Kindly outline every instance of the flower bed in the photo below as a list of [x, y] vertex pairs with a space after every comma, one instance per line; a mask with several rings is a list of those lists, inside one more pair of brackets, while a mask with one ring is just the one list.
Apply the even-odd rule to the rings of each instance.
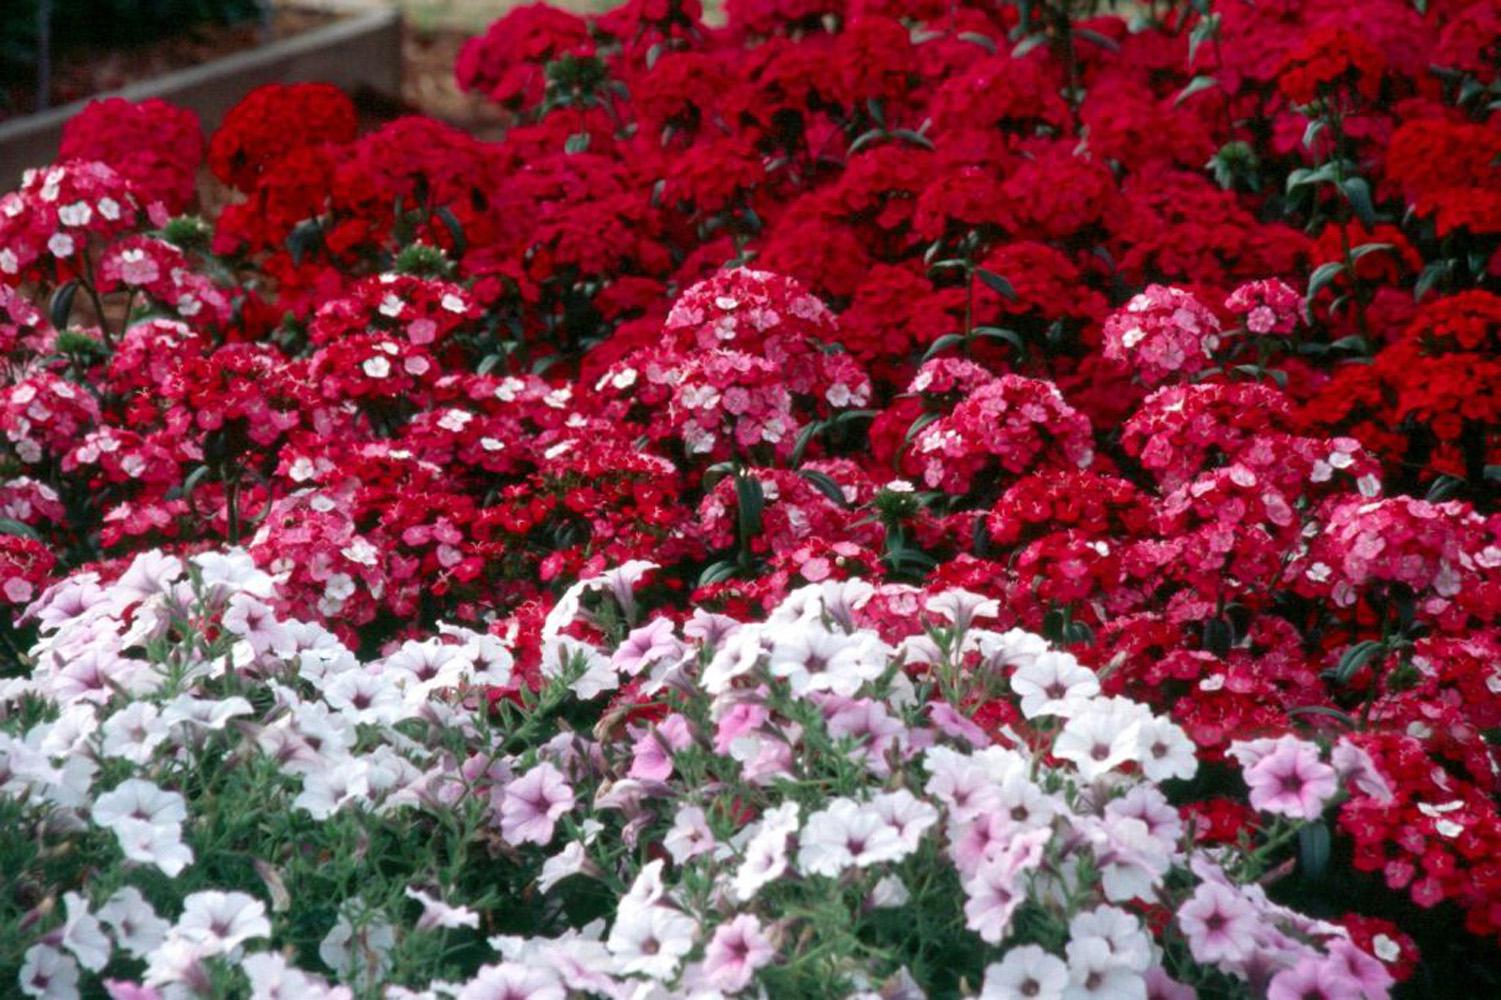
[[[101, 105], [70, 122], [61, 159], [0, 200], [0, 641], [18, 667], [0, 685], [0, 825], [26, 834], [1, 841], [0, 973], [38, 997], [103, 984], [115, 996], [767, 996], [1370, 997], [1486, 991], [1501, 933], [1497, 732], [1501, 728], [1497, 233], [1497, 17], [1485, 3], [1149, 4], [1134, 17], [1071, 15], [1067, 6], [742, 0], [711, 30], [687, 3], [636, 1], [593, 20], [525, 6], [465, 47], [457, 79], [517, 116], [500, 144], [413, 117], [361, 135], [347, 98], [317, 84], [257, 90], [205, 143], [192, 116], [161, 102]], [[213, 219], [193, 217], [193, 176], [203, 163], [242, 196]]]

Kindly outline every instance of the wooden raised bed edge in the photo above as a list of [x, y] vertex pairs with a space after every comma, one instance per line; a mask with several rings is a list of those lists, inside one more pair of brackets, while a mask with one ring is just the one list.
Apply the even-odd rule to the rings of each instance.
[[401, 18], [395, 10], [364, 13], [298, 35], [225, 56], [192, 68], [173, 72], [49, 110], [0, 123], [0, 192], [15, 187], [26, 168], [44, 165], [56, 158], [64, 124], [91, 101], [117, 96], [136, 101], [159, 98], [195, 111], [208, 131], [215, 127], [227, 112], [255, 87], [274, 82], [316, 81], [332, 83], [351, 92], [371, 90], [396, 99], [401, 91]]

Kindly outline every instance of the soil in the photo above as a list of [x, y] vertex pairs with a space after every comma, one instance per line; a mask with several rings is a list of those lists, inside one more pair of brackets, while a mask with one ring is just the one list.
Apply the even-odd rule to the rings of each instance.
[[492, 140], [500, 137], [508, 118], [495, 104], [480, 96], [467, 94], [460, 90], [455, 81], [453, 69], [459, 50], [472, 33], [460, 30], [418, 31], [408, 23], [403, 47], [404, 60], [402, 98], [407, 112], [425, 114], [464, 129], [481, 139]]
[[[237, 52], [253, 48], [269, 40], [287, 38], [334, 22], [339, 16], [326, 13], [279, 9], [273, 12], [268, 32], [258, 22], [230, 26], [210, 23], [191, 27], [176, 35], [125, 49], [103, 49], [92, 47], [65, 48], [53, 56], [49, 104], [54, 107]], [[36, 91], [34, 79], [6, 83], [0, 90], [0, 120], [36, 110]]]
[[[258, 46], [269, 40], [285, 39], [332, 23], [342, 15], [317, 11], [276, 9], [268, 34], [257, 24], [226, 25], [210, 24], [194, 26], [175, 36], [126, 49], [70, 48], [54, 56], [49, 106], [55, 107]], [[470, 131], [482, 139], [498, 138], [506, 117], [490, 101], [460, 92], [453, 78], [453, 67], [462, 44], [475, 32], [462, 27], [423, 28], [416, 17], [407, 21], [403, 49], [403, 87], [400, 101], [369, 94], [354, 94], [364, 126], [374, 126], [403, 114], [426, 114]], [[0, 121], [36, 110], [35, 82], [25, 79], [0, 83]]]

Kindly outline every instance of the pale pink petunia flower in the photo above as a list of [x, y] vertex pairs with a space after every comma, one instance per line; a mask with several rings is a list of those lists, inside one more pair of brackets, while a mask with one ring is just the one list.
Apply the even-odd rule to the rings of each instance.
[[729, 922], [719, 926], [708, 945], [704, 956], [704, 970], [708, 982], [717, 989], [730, 993], [738, 992], [749, 984], [756, 970], [768, 964], [775, 955], [775, 948], [763, 932], [760, 922], [754, 915], [740, 914]]
[[612, 655], [611, 664], [617, 670], [629, 676], [635, 676], [647, 667], [664, 658], [675, 658], [683, 653], [684, 645], [675, 637], [673, 621], [667, 618], [656, 618], [647, 624], [632, 630]]
[[729, 755], [733, 742], [737, 739], [752, 733], [770, 718], [770, 713], [764, 705], [751, 701], [741, 701], [729, 707], [717, 720], [714, 742], [716, 753]]
[[1342, 737], [1333, 748], [1330, 762], [1340, 779], [1350, 781], [1363, 793], [1382, 803], [1391, 802], [1394, 796], [1389, 783], [1366, 751], [1347, 737]]
[[1395, 981], [1383, 962], [1366, 952], [1349, 940], [1334, 937], [1327, 945], [1330, 961], [1341, 965], [1350, 979], [1356, 982], [1367, 997], [1375, 998], [1387, 996]]
[[1203, 882], [1177, 912], [1177, 921], [1187, 940], [1193, 957], [1204, 964], [1239, 963], [1248, 958], [1254, 949], [1258, 918], [1253, 904], [1234, 888], [1215, 882]]
[[1038, 865], [1042, 859], [1044, 847], [1051, 838], [1051, 830], [1041, 829], [1018, 834], [986, 860], [963, 885], [967, 899], [964, 909], [967, 926], [987, 942], [999, 943], [1007, 933], [1012, 915], [1025, 897], [1024, 874]]
[[663, 838], [663, 846], [678, 866], [696, 856], [714, 851], [717, 845], [703, 809], [696, 806], [684, 806], [678, 810], [672, 827]]
[[1144, 975], [1147, 994], [1147, 1000], [1197, 1000], [1197, 994], [1193, 987], [1173, 979], [1159, 966], [1154, 966], [1146, 970]]
[[574, 792], [562, 773], [553, 764], [542, 762], [507, 786], [501, 806], [503, 838], [513, 845], [529, 842], [544, 846], [551, 841], [557, 819], [574, 808]]
[[1372, 995], [1363, 990], [1361, 982], [1350, 975], [1348, 969], [1341, 961], [1323, 956], [1310, 955], [1303, 958], [1290, 968], [1284, 969], [1273, 976], [1267, 987], [1266, 1000], [1362, 1000]]
[[629, 776], [637, 779], [664, 782], [673, 775], [673, 766], [672, 754], [693, 745], [693, 733], [688, 720], [680, 714], [673, 713], [656, 725], [647, 730], [635, 743]]
[[1325, 806], [1339, 788], [1335, 770], [1320, 760], [1317, 746], [1292, 736], [1284, 736], [1276, 740], [1272, 750], [1253, 764], [1245, 768], [1244, 777], [1250, 791], [1249, 800], [1252, 807], [1262, 811], [1299, 819], [1314, 819], [1322, 815]]

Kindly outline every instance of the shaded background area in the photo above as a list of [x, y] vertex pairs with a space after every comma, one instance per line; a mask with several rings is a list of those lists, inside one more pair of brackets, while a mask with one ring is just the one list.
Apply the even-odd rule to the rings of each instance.
[[[525, 0], [49, 0], [3, 0], [0, 4], [0, 121], [63, 105], [255, 47], [267, 41], [290, 38], [354, 14], [383, 10], [396, 10], [404, 17], [406, 71], [402, 97], [410, 109], [482, 131], [494, 125], [493, 109], [460, 93], [452, 81], [452, 65], [462, 42]], [[612, 0], [559, 0], [553, 5], [582, 13], [601, 11], [613, 6]]]

